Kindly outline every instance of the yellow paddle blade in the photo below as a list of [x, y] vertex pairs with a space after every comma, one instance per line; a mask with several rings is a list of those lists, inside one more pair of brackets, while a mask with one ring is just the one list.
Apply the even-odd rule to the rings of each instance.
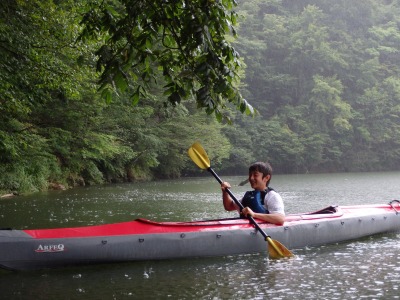
[[293, 257], [294, 255], [283, 245], [278, 241], [274, 240], [273, 240], [269, 237], [267, 237], [269, 254], [270, 258], [279, 259], [277, 258], [289, 257]]
[[203, 148], [200, 144], [196, 142], [189, 148], [188, 153], [190, 157], [197, 166], [202, 169], [206, 169], [210, 168], [210, 161], [207, 155], [207, 154]]
[[[202, 169], [206, 169], [212, 173], [219, 183], [222, 183], [222, 180], [218, 176], [212, 169], [210, 165], [210, 161], [207, 154], [203, 148], [200, 144], [196, 142], [188, 149], [188, 153], [191, 158], [196, 165]], [[253, 218], [249, 218], [256, 227], [258, 231], [260, 231], [265, 238], [268, 243], [269, 255], [272, 258], [277, 258], [290, 257], [295, 256], [280, 243], [271, 239], [259, 226]], [[228, 190], [229, 194], [235, 201], [239, 205], [241, 205], [232, 193]]]

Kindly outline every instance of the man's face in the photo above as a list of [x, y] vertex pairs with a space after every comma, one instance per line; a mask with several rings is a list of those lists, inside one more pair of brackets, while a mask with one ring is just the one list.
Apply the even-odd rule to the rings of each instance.
[[267, 183], [270, 178], [270, 175], [266, 175], [263, 179], [263, 173], [262, 173], [258, 171], [254, 171], [249, 174], [249, 181], [252, 188], [256, 190], [260, 190], [261, 191], [266, 189], [266, 187]]

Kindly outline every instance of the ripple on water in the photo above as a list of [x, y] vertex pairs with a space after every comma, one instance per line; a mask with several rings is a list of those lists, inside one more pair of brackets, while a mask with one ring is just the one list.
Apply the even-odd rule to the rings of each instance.
[[[400, 299], [400, 251], [399, 234], [389, 234], [340, 244], [294, 250], [296, 257], [292, 259], [270, 260], [264, 254], [231, 256], [225, 257], [148, 262], [68, 268], [60, 270], [48, 270], [36, 272], [12, 272], [0, 273], [1, 298], [10, 299], [134, 299], [298, 299]], [[183, 184], [179, 181], [165, 186], [163, 182], [70, 190], [59, 193], [49, 193], [0, 201], [1, 221], [3, 226], [16, 228], [27, 227], [33, 228], [66, 225], [70, 226], [124, 221], [140, 217], [164, 221], [175, 221], [232, 217], [236, 213], [225, 213], [222, 207], [218, 186], [213, 178], [209, 180], [186, 180]], [[357, 181], [358, 189], [354, 189], [354, 179], [346, 174], [339, 176], [313, 176], [311, 182], [308, 176], [274, 177], [274, 187], [283, 193], [288, 211], [305, 211], [331, 204], [331, 198], [337, 205], [337, 186], [341, 186], [341, 195], [338, 199], [344, 204], [354, 204], [355, 200], [375, 203], [376, 186], [380, 186], [380, 196], [390, 199], [395, 198], [391, 182], [387, 185], [393, 173], [379, 180], [376, 173], [364, 184]], [[233, 188], [237, 197], [249, 187]], [[347, 178], [346, 184], [342, 179]]]

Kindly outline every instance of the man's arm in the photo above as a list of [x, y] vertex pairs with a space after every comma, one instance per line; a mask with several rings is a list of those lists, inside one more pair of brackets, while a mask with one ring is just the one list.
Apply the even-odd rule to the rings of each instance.
[[233, 199], [232, 199], [227, 191], [228, 188], [230, 188], [230, 184], [227, 182], [223, 182], [221, 185], [223, 203], [225, 210], [229, 211], [238, 210], [238, 206], [235, 203]]
[[243, 211], [244, 214], [249, 214], [254, 218], [255, 218], [266, 221], [273, 224], [279, 225], [283, 225], [285, 220], [285, 216], [284, 207], [283, 201], [280, 195], [274, 191], [270, 191], [265, 199], [266, 202], [267, 200], [268, 206], [269, 214], [257, 213], [255, 213], [249, 208]]
[[283, 225], [285, 220], [285, 216], [283, 214], [277, 213], [268, 214], [260, 213], [256, 213], [252, 211], [249, 207], [247, 207], [243, 209], [242, 213], [246, 216], [248, 216], [248, 215], [256, 219], [262, 220], [273, 224], [279, 225]]

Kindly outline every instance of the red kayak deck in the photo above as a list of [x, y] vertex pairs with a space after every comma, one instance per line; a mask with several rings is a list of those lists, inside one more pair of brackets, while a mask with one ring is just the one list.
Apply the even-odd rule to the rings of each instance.
[[[245, 219], [227, 219], [184, 222], [156, 222], [144, 219], [137, 219], [137, 220], [112, 224], [67, 228], [24, 230], [25, 233], [36, 239], [45, 238], [72, 238], [105, 236], [137, 235], [142, 234], [157, 234], [183, 232], [197, 232], [223, 230], [227, 230], [248, 229], [254, 226]], [[389, 211], [393, 211], [393, 207], [389, 205], [364, 205], [360, 206], [345, 206], [337, 207], [331, 206], [312, 213], [287, 215], [285, 222], [285, 226], [290, 224], [308, 222], [312, 220], [319, 220], [359, 215], [385, 213]], [[263, 227], [275, 227], [278, 226], [261, 221], [256, 221]]]

